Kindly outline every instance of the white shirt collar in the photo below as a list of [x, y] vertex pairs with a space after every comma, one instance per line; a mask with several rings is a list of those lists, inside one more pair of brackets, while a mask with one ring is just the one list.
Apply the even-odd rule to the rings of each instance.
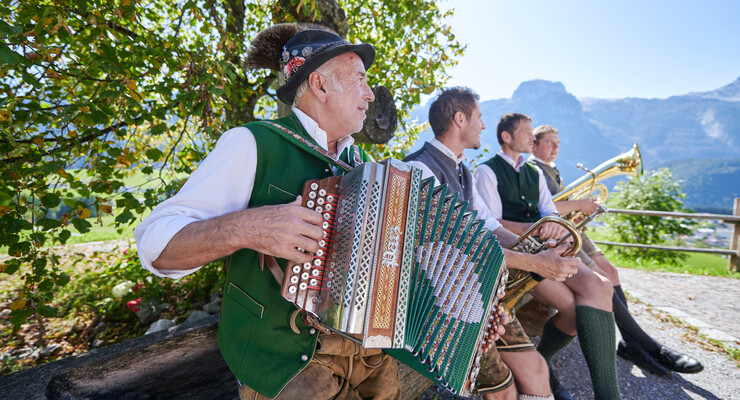
[[540, 159], [533, 154], [531, 154], [528, 159], [528, 161], [532, 161], [535, 160], [543, 164], [548, 165], [553, 168], [555, 168], [556, 165], [555, 162], [548, 163]]
[[454, 152], [447, 147], [441, 142], [435, 138], [433, 138], [428, 142], [439, 150], [446, 156], [455, 162], [458, 167], [465, 159], [465, 154], [458, 158]]
[[508, 163], [518, 172], [523, 164], [527, 161], [526, 160], [523, 154], [520, 154], [519, 158], [516, 163], [510, 156], [499, 149], [497, 153], [499, 155]]
[[[319, 127], [318, 123], [298, 108], [294, 107], [291, 109], [296, 115], [298, 119], [308, 133], [323, 149], [328, 150], [328, 141], [326, 132]], [[338, 140], [337, 145], [337, 155], [341, 155], [343, 151], [354, 143], [354, 139], [351, 134]]]

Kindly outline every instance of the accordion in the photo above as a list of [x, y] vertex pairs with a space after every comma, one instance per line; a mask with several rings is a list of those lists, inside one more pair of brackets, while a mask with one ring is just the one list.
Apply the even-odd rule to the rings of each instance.
[[483, 221], [445, 185], [434, 186], [434, 178], [421, 180], [421, 171], [394, 159], [364, 163], [343, 176], [305, 182], [302, 204], [323, 214], [324, 237], [311, 263], [287, 263], [281, 295], [301, 309], [324, 329], [347, 336], [368, 348], [382, 348], [398, 359], [453, 393], [467, 396], [473, 390], [479, 369], [481, 355], [492, 343], [492, 335], [498, 322], [497, 302], [502, 293], [507, 274], [501, 247], [492, 233], [483, 228]]

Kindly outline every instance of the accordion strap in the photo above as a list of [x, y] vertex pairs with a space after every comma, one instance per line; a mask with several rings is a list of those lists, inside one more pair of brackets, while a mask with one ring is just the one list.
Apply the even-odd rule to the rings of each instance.
[[269, 270], [272, 274], [279, 284], [282, 284], [284, 277], [284, 273], [277, 262], [274, 256], [266, 255], [262, 253], [258, 253], [260, 268], [260, 270], [264, 270], [264, 265], [266, 261]]
[[310, 150], [313, 152], [318, 154], [327, 161], [336, 165], [342, 168], [346, 171], [349, 171], [354, 168], [348, 164], [321, 147], [295, 132], [282, 125], [272, 121], [257, 121], [260, 123], [276, 128], [279, 132], [284, 133], [283, 137], [306, 150]]

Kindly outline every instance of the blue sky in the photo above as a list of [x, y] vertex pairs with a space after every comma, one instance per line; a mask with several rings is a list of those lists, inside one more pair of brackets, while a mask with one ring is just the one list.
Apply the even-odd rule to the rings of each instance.
[[634, 97], [647, 98], [661, 98], [693, 92], [713, 90], [732, 82], [740, 76], [740, 0], [642, 0], [607, 1], [603, 0], [449, 0], [439, 3], [443, 9], [452, 7], [456, 10], [451, 24], [459, 42], [468, 44], [467, 50], [457, 66], [449, 71], [451, 78], [446, 85], [467, 85], [480, 94], [482, 100], [509, 98], [521, 82], [533, 79], [543, 79], [562, 82], [568, 91], [577, 97], [616, 98]]

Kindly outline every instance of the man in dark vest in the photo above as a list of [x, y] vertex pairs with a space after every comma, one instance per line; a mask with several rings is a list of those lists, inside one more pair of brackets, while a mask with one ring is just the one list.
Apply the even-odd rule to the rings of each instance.
[[[623, 339], [618, 344], [617, 355], [633, 362], [643, 369], [662, 376], [667, 376], [672, 371], [683, 373], [697, 373], [703, 370], [701, 363], [694, 358], [663, 345], [643, 331], [628, 311], [626, 298], [621, 287], [617, 268], [609, 262], [600, 248], [584, 233], [582, 237], [582, 249], [577, 255], [586, 265], [608, 278], [613, 285], [614, 291], [612, 302], [615, 320]], [[541, 125], [534, 129], [533, 133], [535, 137], [532, 152], [528, 160], [540, 168], [544, 174], [548, 189], [553, 195], [563, 190], [565, 186], [555, 164], [559, 151], [560, 140], [557, 128], [547, 125]], [[569, 201], [559, 201], [554, 203], [560, 214], [567, 215], [572, 212], [581, 212], [588, 216], [597, 210], [598, 204], [588, 198]]]
[[201, 265], [219, 258], [230, 257], [218, 333], [218, 343], [224, 358], [239, 382], [241, 399], [324, 399], [349, 398], [396, 399], [400, 397], [400, 381], [395, 361], [379, 349], [366, 349], [338, 335], [325, 335], [308, 326], [292, 304], [281, 297], [280, 286], [269, 269], [285, 269], [286, 260], [309, 263], [323, 236], [321, 214], [301, 206], [300, 194], [305, 181], [343, 173], [369, 158], [353, 142], [351, 134], [361, 130], [369, 104], [375, 98], [367, 82], [366, 70], [374, 63], [375, 51], [370, 44], [350, 44], [335, 34], [320, 30], [299, 30], [298, 25], [282, 24], [263, 31], [253, 41], [247, 61], [253, 66], [280, 69], [286, 82], [276, 90], [281, 102], [293, 105], [291, 115], [272, 121], [255, 122], [224, 132], [215, 147], [176, 195], [158, 205], [134, 231], [142, 266], [157, 275], [177, 278], [196, 271]]
[[[611, 305], [612, 287], [607, 278], [592, 271], [580, 262], [577, 273], [562, 282], [543, 279], [531, 292], [536, 299], [557, 309], [558, 313], [545, 324], [538, 349], [549, 365], [553, 355], [568, 344], [577, 335], [591, 375], [595, 399], [620, 399], [616, 368], [614, 319]], [[473, 173], [478, 191], [493, 215], [500, 219], [504, 227], [517, 234], [523, 234], [532, 224], [541, 218], [557, 213], [543, 175], [535, 166], [526, 162], [522, 153], [531, 153], [533, 140], [531, 118], [522, 114], [505, 114], [497, 125], [497, 139], [501, 147], [496, 156], [479, 165]], [[543, 224], [537, 233], [541, 240], [561, 238], [566, 230], [553, 223]], [[550, 370], [551, 386], [556, 399], [571, 399], [569, 395]]]
[[[472, 208], [478, 212], [478, 217], [486, 221], [485, 227], [495, 232], [504, 248], [516, 239], [515, 235], [503, 228], [487, 209], [477, 192], [470, 171], [464, 163], [463, 150], [470, 148], [477, 149], [480, 145], [480, 135], [485, 126], [483, 122], [477, 94], [467, 88], [456, 87], [441, 90], [429, 109], [429, 121], [435, 137], [426, 142], [420, 150], [406, 157], [404, 161], [422, 170], [424, 179], [433, 175], [437, 183], [446, 184], [461, 195], [463, 200], [471, 202]], [[516, 319], [503, 326], [506, 330], [496, 346], [485, 354], [478, 379], [477, 392], [484, 399], [552, 399], [548, 381], [548, 369], [544, 359], [536, 350]], [[534, 255], [504, 250], [507, 265], [511, 268], [520, 268], [535, 272], [554, 280], [563, 280], [577, 271], [578, 261], [558, 255], [566, 249], [565, 245]]]

